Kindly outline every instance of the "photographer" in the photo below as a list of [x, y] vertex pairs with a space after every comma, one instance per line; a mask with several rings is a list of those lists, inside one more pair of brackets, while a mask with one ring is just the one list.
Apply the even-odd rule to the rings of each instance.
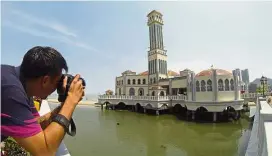
[[[32, 48], [26, 53], [20, 66], [16, 67], [8, 65], [1, 65], [1, 119], [2, 123], [1, 128], [1, 142], [8, 137], [12, 137], [20, 145], [34, 156], [48, 156], [55, 155], [56, 152], [67, 131], [67, 125], [71, 118], [75, 108], [84, 95], [84, 88], [80, 79], [79, 81], [80, 76], [76, 75], [71, 84], [68, 91], [67, 97], [64, 103], [53, 112], [40, 117], [34, 105], [32, 97], [35, 96], [45, 99], [49, 95], [55, 91], [59, 83], [63, 83], [64, 91], [67, 83], [67, 76], [62, 82], [62, 71], [64, 70], [68, 73], [68, 69], [66, 61], [58, 51], [50, 47], [44, 47], [38, 46]], [[47, 122], [46, 126], [42, 128], [40, 124], [45, 122]]]

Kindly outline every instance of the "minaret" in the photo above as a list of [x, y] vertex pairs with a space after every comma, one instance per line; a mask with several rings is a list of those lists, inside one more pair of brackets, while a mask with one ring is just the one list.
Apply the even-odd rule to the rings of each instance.
[[162, 17], [163, 15], [159, 12], [155, 10], [153, 10], [147, 15], [148, 19], [147, 25], [149, 26], [149, 31], [150, 49], [148, 52], [148, 61], [149, 83], [147, 84], [158, 84], [159, 79], [162, 78], [167, 78], [167, 59], [166, 50], [164, 50], [163, 35], [162, 29], [163, 25], [163, 21]]

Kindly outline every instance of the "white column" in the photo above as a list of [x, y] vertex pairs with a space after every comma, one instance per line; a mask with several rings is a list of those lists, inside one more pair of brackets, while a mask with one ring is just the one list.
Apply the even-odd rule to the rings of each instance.
[[190, 87], [191, 87], [190, 84], [191, 78], [189, 74], [187, 76], [187, 80], [186, 78], [187, 82], [187, 95], [186, 96], [188, 100], [189, 98], [189, 90], [192, 94], [192, 91]]
[[117, 76], [115, 79], [115, 94], [118, 95], [119, 93], [117, 91], [117, 84], [118, 86], [117, 81]]
[[170, 79], [169, 82], [169, 93], [171, 97], [172, 94], [172, 79]]
[[213, 101], [217, 101], [218, 99], [218, 91], [217, 76], [216, 69], [212, 69], [212, 74], [213, 72], [212, 77], [212, 82], [213, 96]]
[[156, 115], [159, 115], [159, 110], [156, 110]]
[[123, 90], [121, 90], [121, 96], [123, 94], [127, 95], [126, 91], [127, 79], [126, 75], [124, 75], [123, 78]]
[[235, 70], [233, 74], [234, 80], [234, 88], [235, 100], [239, 99], [238, 98], [238, 92], [239, 94], [238, 90], [239, 92], [239, 87], [240, 87], [238, 83], [238, 74], [236, 70]]
[[193, 71], [191, 74], [192, 88], [192, 101], [196, 101], [196, 85], [195, 82], [196, 84], [195, 79], [195, 74]]

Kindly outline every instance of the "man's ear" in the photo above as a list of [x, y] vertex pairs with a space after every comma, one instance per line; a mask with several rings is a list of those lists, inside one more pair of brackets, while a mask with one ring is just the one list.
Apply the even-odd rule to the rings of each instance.
[[43, 76], [41, 80], [42, 85], [43, 87], [47, 86], [50, 82], [50, 77], [48, 76]]

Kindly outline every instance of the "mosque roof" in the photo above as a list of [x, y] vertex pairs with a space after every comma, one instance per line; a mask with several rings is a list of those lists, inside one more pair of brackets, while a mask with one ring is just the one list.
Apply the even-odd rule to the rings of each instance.
[[[212, 74], [212, 69], [206, 69], [208, 70], [204, 70], [200, 72], [197, 74], [195, 75], [198, 76], [211, 76]], [[233, 74], [229, 71], [222, 69], [215, 69], [218, 76], [219, 75], [231, 75]]]
[[[179, 76], [179, 73], [176, 72], [171, 70], [168, 70], [168, 76]], [[148, 71], [145, 71], [138, 74], [139, 75], [143, 76], [148, 75]]]

